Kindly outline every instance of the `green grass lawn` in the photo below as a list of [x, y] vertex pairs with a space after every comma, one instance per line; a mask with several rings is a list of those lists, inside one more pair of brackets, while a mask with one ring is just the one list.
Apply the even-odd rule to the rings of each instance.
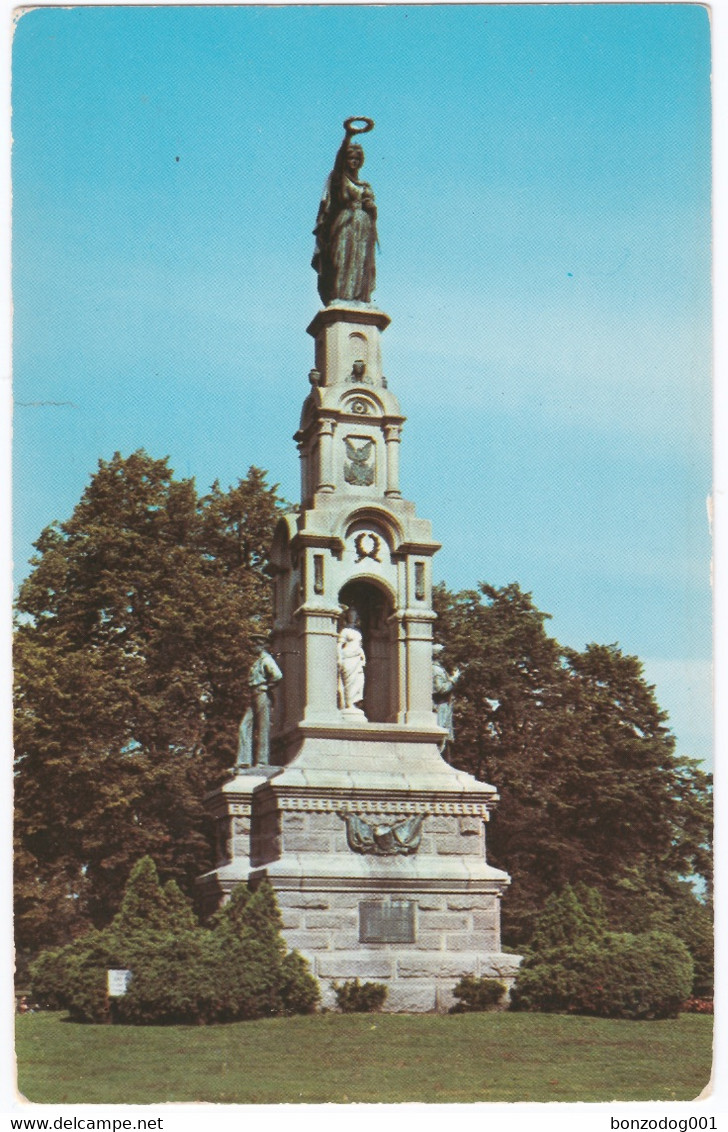
[[202, 1027], [141, 1027], [82, 1025], [66, 1022], [61, 1014], [42, 1013], [17, 1017], [18, 1088], [28, 1100], [41, 1103], [159, 1103], [166, 1102], [283, 1103], [536, 1101], [691, 1100], [709, 1083], [713, 1018], [686, 1014], [675, 1020], [640, 1023], [565, 1016], [498, 1013], [447, 1016], [349, 1015], [330, 1014]]

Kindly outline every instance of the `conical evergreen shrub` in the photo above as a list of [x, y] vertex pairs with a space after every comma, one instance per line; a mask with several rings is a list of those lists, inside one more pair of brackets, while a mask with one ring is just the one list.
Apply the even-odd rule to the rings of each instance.
[[127, 993], [113, 1000], [113, 1018], [135, 1024], [207, 1023], [313, 1011], [321, 994], [301, 955], [288, 951], [280, 933], [281, 919], [272, 887], [265, 879], [253, 893], [243, 884], [234, 890], [229, 903], [216, 914], [210, 928], [199, 927], [190, 904], [172, 881], [162, 888], [152, 859], [144, 857], [132, 870], [118, 913], [106, 931], [88, 933], [63, 949], [42, 953], [31, 969], [33, 995], [52, 1008], [66, 1008], [76, 1021], [105, 1021], [109, 1011], [106, 988], [107, 969], [113, 967], [132, 971]]

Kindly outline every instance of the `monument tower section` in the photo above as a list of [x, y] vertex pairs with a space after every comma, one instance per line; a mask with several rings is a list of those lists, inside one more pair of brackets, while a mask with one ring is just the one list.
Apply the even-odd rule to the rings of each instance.
[[[238, 882], [268, 877], [276, 891], [288, 944], [307, 957], [328, 1006], [335, 1002], [331, 983], [356, 978], [384, 982], [389, 989], [385, 1010], [447, 1010], [455, 982], [466, 973], [513, 979], [519, 959], [500, 951], [500, 898], [510, 878], [485, 860], [485, 823], [498, 798], [495, 788], [455, 769], [441, 757], [447, 737], [433, 710], [432, 558], [439, 547], [427, 522], [400, 493], [399, 464], [403, 415], [382, 371], [381, 338], [391, 319], [372, 303], [377, 212], [370, 186], [359, 178], [364, 152], [351, 138], [372, 128], [368, 119], [350, 119], [319, 210], [314, 260], [323, 306], [307, 329], [314, 341], [314, 363], [296, 437], [301, 463], [301, 509], [280, 519], [269, 559], [274, 582], [274, 628], [269, 646], [251, 671], [252, 698], [263, 703], [265, 722], [250, 723], [233, 778], [207, 800], [219, 823], [219, 867], [199, 880], [204, 903], [212, 910]], [[268, 739], [266, 694], [273, 704]], [[265, 690], [266, 664], [276, 689]]]

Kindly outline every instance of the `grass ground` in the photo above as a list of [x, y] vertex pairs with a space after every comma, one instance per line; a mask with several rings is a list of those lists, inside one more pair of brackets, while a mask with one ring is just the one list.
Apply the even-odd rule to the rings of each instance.
[[41, 1013], [17, 1018], [18, 1086], [25, 1098], [38, 1103], [160, 1103], [165, 1102], [284, 1103], [537, 1101], [693, 1100], [711, 1076], [712, 1017], [682, 1014], [677, 1020], [640, 1023], [565, 1016], [494, 1013], [452, 1016], [358, 1015], [329, 1014], [204, 1027], [141, 1027], [78, 1025], [64, 1021], [64, 1015]]

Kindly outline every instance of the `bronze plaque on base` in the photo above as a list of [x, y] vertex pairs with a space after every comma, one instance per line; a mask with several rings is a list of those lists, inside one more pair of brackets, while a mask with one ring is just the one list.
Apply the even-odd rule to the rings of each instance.
[[359, 938], [361, 943], [413, 943], [415, 939], [415, 901], [393, 900], [391, 901], [361, 902], [359, 906], [360, 914], [360, 929]]

